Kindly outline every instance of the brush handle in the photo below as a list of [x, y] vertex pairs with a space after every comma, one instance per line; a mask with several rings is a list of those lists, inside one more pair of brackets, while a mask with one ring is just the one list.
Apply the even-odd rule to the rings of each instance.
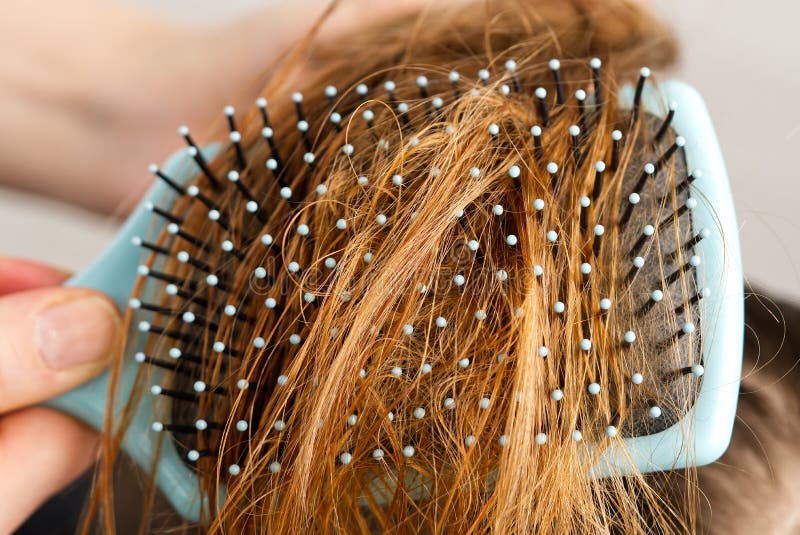
[[[122, 311], [126, 308], [137, 277], [137, 268], [140, 262], [141, 249], [131, 244], [134, 236], [145, 237], [158, 232], [161, 225], [145, 207], [147, 201], [163, 206], [171, 206], [175, 195], [162, 181], [155, 183], [103, 252], [85, 269], [67, 281], [65, 285], [94, 288], [108, 295]], [[154, 411], [153, 398], [145, 394], [137, 407], [123, 441], [122, 447], [144, 470], [150, 471], [157, 451], [159, 456], [156, 477], [158, 486], [178, 512], [187, 520], [194, 521], [199, 519], [201, 511], [197, 478], [185, 465], [168, 435], [152, 432], [151, 427]], [[73, 416], [100, 430], [104, 430], [109, 382], [109, 371], [94, 379], [45, 403], [46, 405]], [[133, 358], [136, 348], [137, 333], [131, 328], [125, 350], [113, 408], [115, 422], [119, 422], [125, 405], [131, 394], [138, 371], [138, 365]], [[163, 168], [164, 172], [180, 183], [187, 182], [196, 175], [197, 169], [193, 161], [181, 151], [170, 158]], [[204, 156], [210, 159], [218, 147], [214, 146], [204, 150]]]

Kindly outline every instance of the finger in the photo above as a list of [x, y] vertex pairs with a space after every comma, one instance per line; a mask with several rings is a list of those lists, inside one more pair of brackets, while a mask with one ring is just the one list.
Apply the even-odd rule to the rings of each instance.
[[114, 305], [102, 294], [89, 289], [58, 287], [11, 294], [0, 298], [0, 414], [21, 407], [39, 402], [64, 392], [100, 373], [110, 360], [113, 351], [118, 348], [121, 326], [121, 320]]
[[67, 416], [43, 407], [32, 407], [0, 416], [0, 498], [0, 533], [11, 533], [46, 500], [59, 490], [74, 480], [88, 468], [96, 457], [97, 433], [85, 425]]
[[58, 285], [64, 282], [69, 276], [66, 272], [32, 261], [0, 256], [0, 296], [15, 292], [25, 291], [37, 288]]

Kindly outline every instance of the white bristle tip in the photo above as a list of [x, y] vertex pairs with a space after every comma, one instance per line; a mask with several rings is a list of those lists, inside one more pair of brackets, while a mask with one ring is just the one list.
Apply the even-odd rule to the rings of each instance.
[[547, 442], [547, 435], [544, 433], [539, 433], [535, 435], [535, 443], [538, 445], [545, 445]]
[[638, 385], [642, 384], [644, 379], [642, 374], [637, 372], [633, 373], [631, 377], [631, 381], [634, 385]]
[[630, 344], [634, 343], [636, 339], [636, 335], [635, 332], [629, 330], [624, 333], [623, 338], [626, 343]]
[[560, 69], [561, 64], [559, 60], [557, 59], [551, 59], [548, 64], [549, 68], [554, 71]]
[[657, 406], [653, 406], [652, 408], [651, 406], [648, 412], [650, 417], [655, 419], [659, 418], [662, 414], [662, 412], [661, 408]]
[[570, 135], [574, 137], [576, 137], [580, 135], [580, 127], [576, 125], [571, 125], [568, 130]]
[[598, 395], [601, 389], [600, 385], [598, 383], [594, 382], [587, 387], [587, 389], [588, 393], [592, 395]]

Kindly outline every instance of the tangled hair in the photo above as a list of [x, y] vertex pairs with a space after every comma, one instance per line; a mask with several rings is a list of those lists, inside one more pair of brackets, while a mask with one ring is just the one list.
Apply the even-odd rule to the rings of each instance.
[[[175, 402], [168, 417], [189, 422], [200, 414], [221, 427], [217, 433], [175, 438], [179, 448], [214, 452], [197, 461], [202, 496], [211, 504], [205, 531], [213, 533], [360, 532], [636, 533], [693, 531], [694, 471], [660, 475], [596, 478], [589, 473], [601, 450], [615, 440], [649, 430], [641, 414], [650, 398], [664, 399], [665, 421], [674, 423], [692, 403], [692, 384], [666, 385], [654, 379], [691, 361], [697, 347], [679, 344], [666, 348], [647, 343], [676, 328], [674, 316], [638, 314], [643, 289], [627, 281], [629, 241], [640, 233], [615, 224], [623, 210], [619, 199], [649, 154], [653, 128], [616, 107], [616, 90], [642, 65], [661, 67], [673, 59], [675, 47], [668, 31], [639, 6], [623, 1], [485, 1], [448, 11], [433, 11], [359, 31], [335, 43], [316, 44], [291, 57], [261, 93], [268, 99], [271, 136], [262, 137], [262, 118], [256, 111], [239, 121], [243, 155], [228, 147], [209, 163], [212, 174], [224, 178], [232, 168], [263, 208], [258, 218], [247, 213], [240, 188], [209, 188], [228, 228], [208, 218], [208, 207], [184, 197], [173, 207], [187, 233], [203, 237], [203, 244], [185, 244], [195, 258], [220, 276], [216, 288], [203, 288], [199, 316], [211, 319], [174, 329], [192, 329], [188, 351], [201, 356], [199, 376], [208, 384], [225, 386], [194, 406]], [[567, 96], [593, 85], [588, 63], [593, 56], [603, 57], [604, 107], [584, 125], [579, 157], [566, 132], [584, 119], [574, 102], [557, 107], [543, 136], [544, 161], [531, 141], [530, 126], [542, 121], [532, 89], [553, 83], [546, 61], [559, 56]], [[678, 159], [659, 174], [660, 193], [644, 203], [652, 215], [678, 206], [675, 176], [686, 171]], [[596, 161], [610, 158], [612, 129], [625, 126], [626, 144], [616, 169], [609, 169], [599, 191], [594, 192]], [[662, 230], [664, 251], [671, 251], [688, 236], [676, 218]], [[187, 281], [198, 281], [201, 268], [171, 260], [165, 269]], [[300, 89], [308, 132], [300, 132], [288, 89]], [[119, 451], [120, 432], [107, 433], [103, 452], [108, 466]], [[214, 309], [235, 302], [240, 316], [216, 319]], [[631, 326], [643, 343], [628, 349], [619, 340]], [[592, 194], [588, 235], [578, 198]], [[656, 282], [683, 259], [660, 259]], [[268, 140], [278, 144], [277, 174], [263, 165], [274, 154]], [[590, 227], [606, 224], [601, 246], [595, 246]], [[100, 481], [107, 510], [112, 506], [107, 473]], [[174, 374], [175, 389], [192, 389], [185, 376]], [[644, 374], [642, 389], [630, 388], [633, 371]], [[149, 348], [166, 350], [170, 341], [152, 337]], [[469, 79], [482, 68], [491, 71], [489, 82]], [[463, 73], [454, 89], [447, 80], [452, 70]], [[508, 59], [517, 61], [513, 78], [502, 67]], [[227, 499], [217, 504], [218, 488], [227, 484]], [[615, 304], [609, 311], [597, 307], [603, 296]], [[334, 111], [342, 114], [340, 129], [328, 119]], [[225, 238], [234, 244], [233, 254], [218, 247]], [[668, 298], [683, 304], [687, 296], [679, 290]], [[635, 216], [629, 227], [639, 230], [646, 220]], [[547, 161], [560, 162], [557, 173], [547, 172]], [[324, 92], [328, 83], [340, 89], [335, 97]], [[231, 353], [211, 349], [222, 339]], [[586, 391], [589, 383], [600, 384], [600, 394]], [[363, 99], [359, 83], [374, 89]], [[249, 422], [244, 438], [236, 423]], [[591, 350], [579, 345], [590, 333]], [[377, 96], [389, 79], [395, 86]], [[501, 85], [518, 86], [506, 96]], [[232, 387], [243, 378], [250, 388]]]

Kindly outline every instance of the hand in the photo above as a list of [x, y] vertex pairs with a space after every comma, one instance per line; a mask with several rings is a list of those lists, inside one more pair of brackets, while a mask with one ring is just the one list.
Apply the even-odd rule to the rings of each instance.
[[[33, 0], [19, 3], [0, 19], [0, 115], [3, 119], [3, 141], [0, 145], [0, 182], [56, 197], [105, 213], [130, 211], [153, 179], [146, 171], [149, 162], [160, 162], [183, 144], [175, 130], [184, 123], [193, 129], [199, 142], [206, 142], [209, 124], [222, 125], [222, 108], [227, 104], [251, 107], [269, 65], [294, 42], [303, 36], [330, 4], [330, 0], [278, 3], [242, 20], [219, 27], [182, 26], [117, 3], [98, 0]], [[366, 0], [347, 0], [323, 26], [321, 39], [353, 31], [386, 16], [417, 8], [430, 0], [369, 1], [369, 9], [364, 9]]]
[[108, 363], [122, 331], [120, 318], [114, 305], [103, 295], [89, 289], [57, 287], [67, 276], [54, 269], [29, 262], [0, 257], [0, 534], [11, 533], [49, 497], [75, 479], [88, 468], [96, 457], [97, 433], [80, 422], [48, 408], [33, 405], [67, 391], [99, 374]]

